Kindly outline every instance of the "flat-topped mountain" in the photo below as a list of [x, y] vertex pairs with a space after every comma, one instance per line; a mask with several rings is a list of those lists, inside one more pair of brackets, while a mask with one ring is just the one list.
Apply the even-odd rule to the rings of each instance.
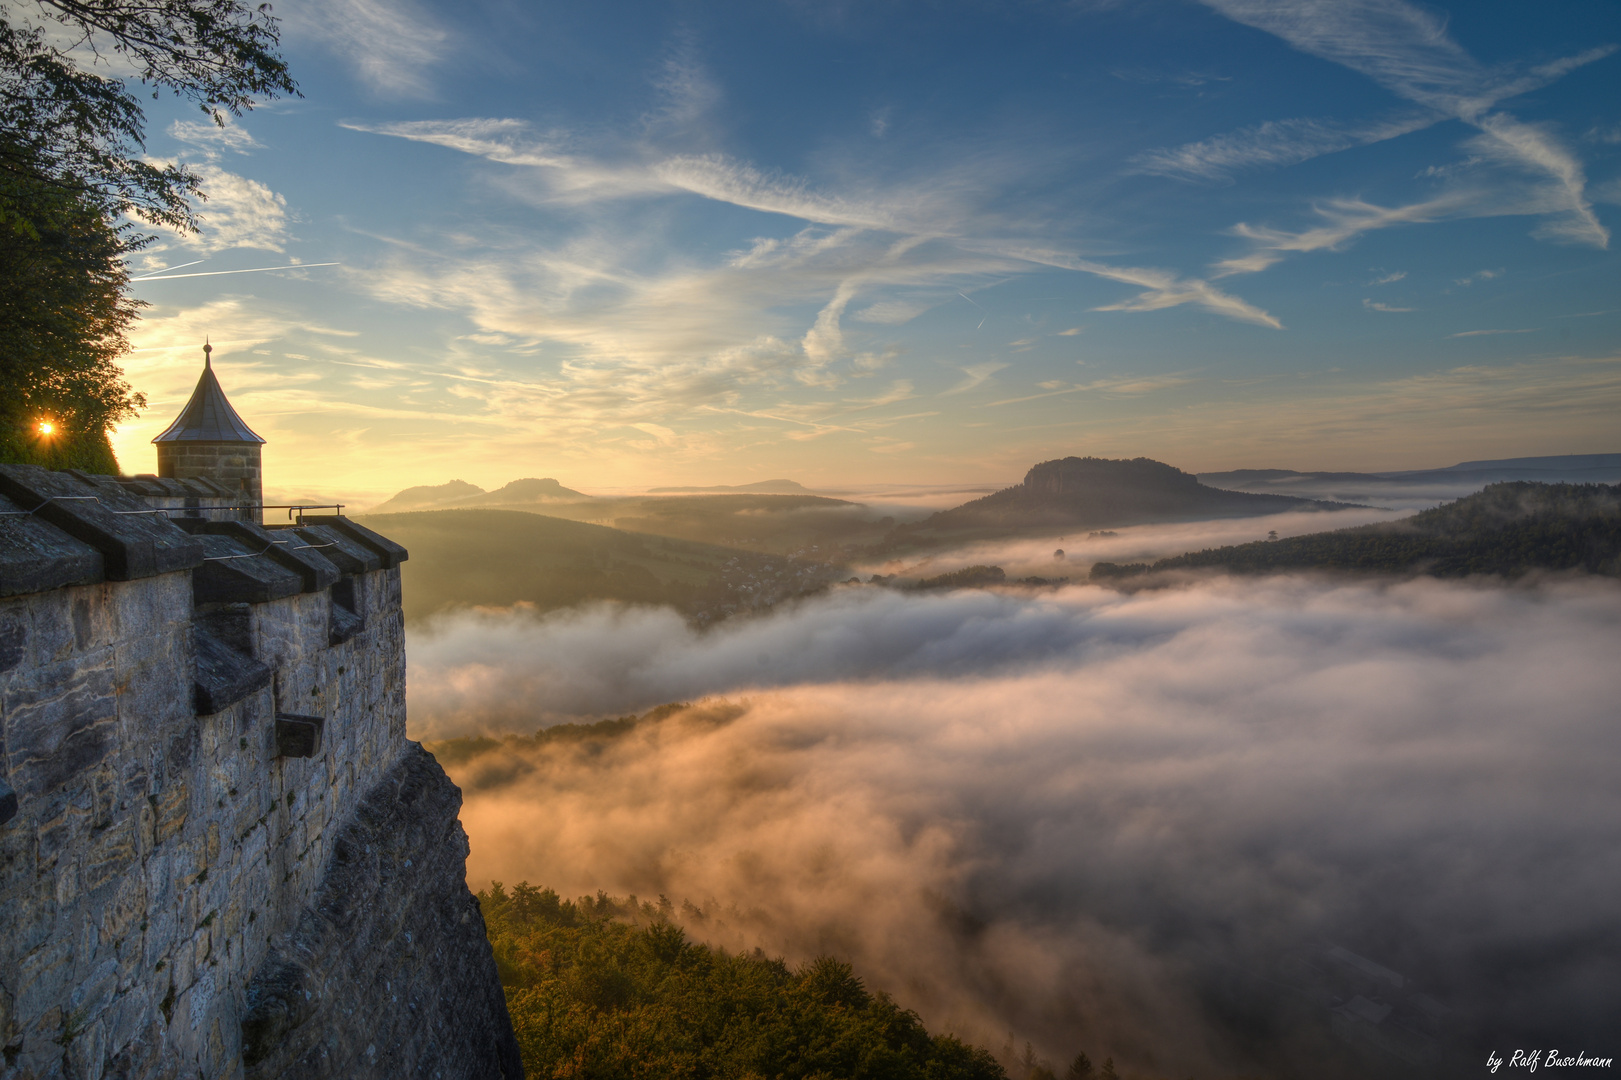
[[751, 493], [774, 494], [808, 494], [809, 490], [797, 482], [787, 479], [774, 479], [739, 485], [683, 486], [673, 487], [656, 487], [648, 489], [650, 494]]
[[1067, 457], [1032, 466], [1022, 483], [894, 530], [896, 541], [947, 534], [1008, 534], [1033, 531], [1114, 526], [1185, 520], [1262, 515], [1290, 510], [1339, 508], [1345, 505], [1279, 495], [1242, 493], [1204, 486], [1195, 476], [1147, 457], [1125, 460]]

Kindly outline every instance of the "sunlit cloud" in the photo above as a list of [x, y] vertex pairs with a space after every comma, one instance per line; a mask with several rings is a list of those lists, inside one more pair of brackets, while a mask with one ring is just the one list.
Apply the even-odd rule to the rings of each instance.
[[212, 158], [224, 152], [245, 154], [263, 147], [236, 119], [226, 117], [224, 124], [217, 124], [210, 121], [173, 121], [168, 130], [170, 136], [203, 152]]
[[278, 6], [276, 14], [286, 20], [289, 33], [326, 48], [349, 63], [361, 83], [378, 96], [428, 98], [435, 94], [433, 70], [443, 59], [453, 38], [416, 0], [297, 0], [293, 3]]
[[1399, 207], [1383, 207], [1360, 200], [1330, 200], [1315, 206], [1315, 213], [1327, 223], [1316, 228], [1295, 232], [1241, 223], [1231, 229], [1232, 234], [1250, 240], [1253, 248], [1248, 254], [1219, 261], [1213, 268], [1217, 278], [1262, 271], [1295, 253], [1339, 250], [1364, 233], [1396, 226], [1434, 221], [1453, 215], [1464, 207], [1466, 200], [1456, 197], [1444, 197]]

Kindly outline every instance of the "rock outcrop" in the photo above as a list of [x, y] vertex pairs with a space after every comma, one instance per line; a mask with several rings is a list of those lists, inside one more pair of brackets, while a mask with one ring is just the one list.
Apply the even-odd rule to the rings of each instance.
[[479, 906], [464, 882], [467, 838], [457, 818], [461, 794], [430, 755], [413, 742], [390, 772], [369, 791], [334, 841], [330, 861], [315, 897], [291, 934], [275, 946], [249, 983], [241, 1040], [247, 1078], [391, 1078], [519, 1080], [522, 1070]]

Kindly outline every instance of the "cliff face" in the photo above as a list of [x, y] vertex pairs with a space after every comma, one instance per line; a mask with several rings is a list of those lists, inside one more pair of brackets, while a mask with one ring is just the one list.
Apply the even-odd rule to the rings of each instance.
[[335, 840], [331, 859], [316, 895], [291, 934], [273, 948], [248, 985], [242, 1031], [246, 1078], [481, 1078], [519, 1080], [522, 1067], [478, 905], [464, 883], [467, 839], [457, 818], [461, 795], [431, 756], [412, 742], [397, 764], [367, 794]]
[[[334, 516], [279, 530], [197, 516], [172, 522], [148, 505], [196, 504], [207, 495], [180, 481], [116, 482], [0, 465], [0, 1080], [199, 1077], [371, 1075], [367, 1046], [399, 1076], [515, 1077], [505, 1004], [462, 872], [467, 843], [455, 819], [460, 796], [431, 759], [405, 738], [405, 662], [398, 545]], [[311, 994], [276, 1039], [255, 1010], [284, 960], [302, 964]], [[265, 1063], [281, 1052], [301, 1063], [277, 1074]]]

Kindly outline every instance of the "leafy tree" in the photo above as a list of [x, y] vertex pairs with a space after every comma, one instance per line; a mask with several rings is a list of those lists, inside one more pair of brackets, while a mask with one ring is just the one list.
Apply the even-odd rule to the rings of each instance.
[[499, 883], [478, 895], [529, 1077], [663, 1080], [667, 1078], [778, 1077], [787, 1080], [1007, 1080], [992, 1055], [949, 1036], [929, 1035], [916, 1014], [867, 989], [849, 964], [825, 956], [796, 970], [759, 953], [735, 955], [690, 942], [669, 917], [675, 906], [618, 900], [601, 893], [571, 901], [524, 883], [507, 892]]
[[298, 92], [276, 50], [278, 29], [266, 3], [254, 8], [237, 0], [19, 0], [0, 7], [0, 357], [0, 459], [116, 472], [106, 429], [145, 404], [124, 381], [115, 361], [128, 347], [125, 334], [140, 305], [125, 295], [129, 278], [123, 259], [149, 239], [132, 234], [128, 216], [186, 231], [197, 226], [191, 199], [203, 197], [197, 176], [183, 165], [151, 163], [144, 158], [144, 114], [127, 81], [106, 74], [116, 62], [156, 94], [166, 89], [195, 102], [219, 124], [251, 107], [255, 98]]
[[117, 472], [106, 430], [145, 404], [142, 395], [132, 393], [115, 361], [128, 348], [125, 333], [141, 305], [124, 294], [128, 276], [122, 257], [139, 244], [80, 196], [31, 180], [33, 217], [28, 230], [0, 226], [0, 459], [101, 472]]
[[[35, 0], [0, 9], [0, 223], [32, 232], [51, 208], [37, 201], [43, 188], [79, 195], [110, 218], [131, 212], [149, 221], [183, 229], [196, 227], [189, 199], [201, 194], [197, 176], [181, 164], [157, 165], [144, 160], [144, 115], [136, 96], [124, 81], [90, 69], [116, 60], [135, 69], [138, 80], [157, 91], [168, 90], [195, 102], [218, 123], [251, 107], [255, 98], [298, 92], [276, 50], [278, 29], [267, 3], [254, 8], [237, 0]], [[31, 6], [33, 19], [19, 21]]]

